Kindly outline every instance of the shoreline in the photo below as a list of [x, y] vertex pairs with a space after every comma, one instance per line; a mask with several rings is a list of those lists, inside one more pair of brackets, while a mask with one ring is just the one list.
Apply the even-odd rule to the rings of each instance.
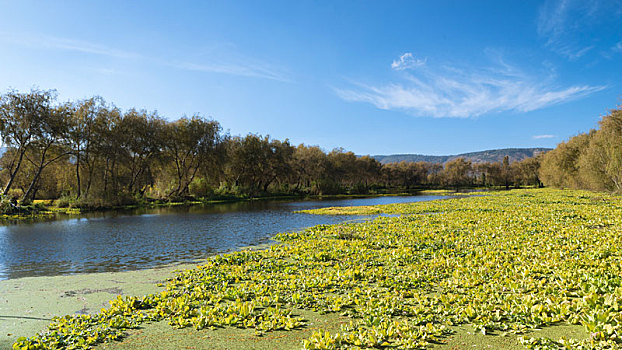
[[[447, 195], [461, 193], [454, 190], [448, 189], [422, 189], [409, 192], [358, 194], [305, 195], [275, 195], [258, 197], [240, 198], [229, 198], [209, 200], [198, 200], [179, 202], [150, 202], [120, 206], [103, 207], [95, 209], [84, 209], [67, 207], [62, 208], [51, 205], [54, 200], [35, 200], [36, 204], [44, 206], [38, 211], [30, 212], [23, 214], [0, 214], [0, 226], [4, 226], [23, 223], [63, 220], [63, 219], [80, 217], [81, 215], [103, 213], [118, 211], [127, 211], [145, 209], [154, 209], [172, 207], [181, 207], [204, 206], [223, 204], [260, 201], [317, 200], [346, 199], [407, 196], [428, 195], [442, 194]], [[469, 191], [478, 189], [467, 189]]]

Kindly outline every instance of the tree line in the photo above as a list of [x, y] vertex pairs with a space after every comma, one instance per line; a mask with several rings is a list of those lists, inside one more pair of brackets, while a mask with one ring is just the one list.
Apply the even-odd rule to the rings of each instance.
[[567, 188], [618, 192], [622, 190], [622, 108], [613, 110], [599, 121], [599, 129], [593, 129], [586, 133], [581, 133], [560, 144], [553, 150], [546, 153], [541, 160], [541, 173], [542, 181], [548, 186]]
[[224, 132], [217, 121], [195, 116], [169, 121], [155, 112], [133, 109], [123, 111], [99, 97], [72, 102], [58, 103], [56, 91], [32, 90], [28, 92], [10, 91], [0, 97], [0, 135], [4, 148], [0, 161], [1, 194], [4, 201], [27, 204], [36, 199], [57, 199], [75, 206], [95, 208], [130, 204], [150, 200], [169, 200], [204, 199], [284, 194], [295, 195], [318, 194], [359, 194], [441, 187], [540, 185], [538, 174], [539, 160], [532, 158], [510, 164], [507, 158], [502, 162], [473, 164], [461, 157], [443, 165], [423, 162], [382, 164], [373, 158], [338, 149], [326, 152], [317, 146], [293, 145], [287, 140], [278, 140], [262, 135], [231, 136]]

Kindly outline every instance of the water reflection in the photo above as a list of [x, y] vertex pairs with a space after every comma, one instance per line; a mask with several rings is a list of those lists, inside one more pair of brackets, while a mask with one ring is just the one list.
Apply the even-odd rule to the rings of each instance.
[[0, 279], [92, 272], [118, 271], [140, 269], [179, 262], [190, 262], [218, 253], [269, 242], [271, 237], [280, 232], [293, 231], [320, 224], [331, 224], [349, 220], [361, 219], [361, 216], [321, 216], [292, 213], [296, 210], [336, 206], [367, 205], [410, 202], [444, 198], [440, 196], [397, 196], [353, 199], [298, 201], [259, 201], [228, 203], [203, 206], [185, 206], [85, 214], [78, 217], [68, 216], [63, 220], [0, 226]]

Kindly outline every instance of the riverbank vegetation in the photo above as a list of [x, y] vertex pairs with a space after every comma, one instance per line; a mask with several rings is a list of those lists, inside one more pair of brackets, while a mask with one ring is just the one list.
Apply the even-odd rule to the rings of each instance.
[[543, 182], [550, 186], [565, 188], [620, 192], [622, 188], [622, 109], [615, 109], [601, 119], [598, 129], [594, 129], [571, 138], [566, 142], [562, 142], [553, 150], [544, 155], [541, 160], [542, 164], [541, 175]]
[[[301, 232], [283, 233], [275, 238], [281, 242], [264, 251], [238, 252], [213, 257], [204, 265], [180, 273], [169, 281], [164, 292], [140, 297], [123, 296], [112, 301], [110, 307], [95, 315], [78, 315], [56, 318], [47, 332], [16, 342], [13, 349], [86, 348], [102, 342], [123, 339], [128, 329], [139, 327], [146, 329], [167, 322], [169, 334], [178, 334], [180, 328], [193, 328], [207, 335], [193, 338], [197, 345], [209, 346], [211, 329], [245, 328], [255, 330], [257, 336], [277, 331], [298, 332], [309, 325], [302, 315], [311, 312], [345, 317], [340, 328], [316, 331], [289, 348], [322, 349], [360, 348], [403, 349], [439, 348], [466, 327], [477, 334], [479, 344], [494, 344], [502, 339], [508, 344], [534, 349], [618, 349], [622, 347], [622, 210], [622, 197], [581, 191], [539, 189], [495, 192], [467, 198], [378, 206], [365, 210], [400, 215], [393, 217], [378, 217], [372, 221], [313, 227]], [[249, 346], [232, 340], [226, 346], [231, 349]], [[565, 330], [579, 328], [578, 336], [570, 338]], [[546, 338], [539, 329], [551, 329]], [[152, 345], [155, 339], [141, 339]], [[125, 349], [123, 341], [114, 347]], [[166, 336], [157, 332], [158, 340]]]
[[97, 209], [128, 205], [142, 205], [159, 201], [167, 202], [238, 199], [263, 196], [389, 193], [435, 188], [458, 188], [468, 186], [501, 186], [540, 185], [537, 160], [531, 159], [510, 164], [507, 158], [504, 162], [474, 164], [464, 159], [455, 159], [443, 165], [423, 162], [382, 164], [368, 156], [359, 157], [342, 149], [326, 152], [317, 146], [293, 145], [287, 140], [278, 140], [260, 135], [232, 136], [224, 132], [218, 122], [198, 116], [184, 117], [172, 121], [154, 112], [134, 109], [123, 111], [99, 97], [64, 103], [57, 102], [55, 91], [32, 90], [27, 92], [10, 91], [0, 96], [0, 137], [5, 150], [0, 159], [1, 209], [6, 214], [20, 213], [36, 199], [51, 200], [56, 208]]

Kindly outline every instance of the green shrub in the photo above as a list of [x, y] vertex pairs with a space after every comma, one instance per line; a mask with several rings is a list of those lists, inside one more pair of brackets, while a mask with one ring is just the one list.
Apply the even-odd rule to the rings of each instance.
[[191, 196], [198, 198], [206, 198], [213, 197], [215, 192], [213, 188], [209, 184], [207, 180], [203, 178], [195, 179], [190, 183], [188, 190]]
[[7, 198], [2, 198], [0, 201], [0, 214], [10, 214], [14, 212], [16, 208], [14, 204]]
[[59, 208], [67, 208], [72, 207], [74, 203], [75, 205], [76, 200], [74, 197], [66, 195], [62, 196], [54, 202], [54, 205]]

